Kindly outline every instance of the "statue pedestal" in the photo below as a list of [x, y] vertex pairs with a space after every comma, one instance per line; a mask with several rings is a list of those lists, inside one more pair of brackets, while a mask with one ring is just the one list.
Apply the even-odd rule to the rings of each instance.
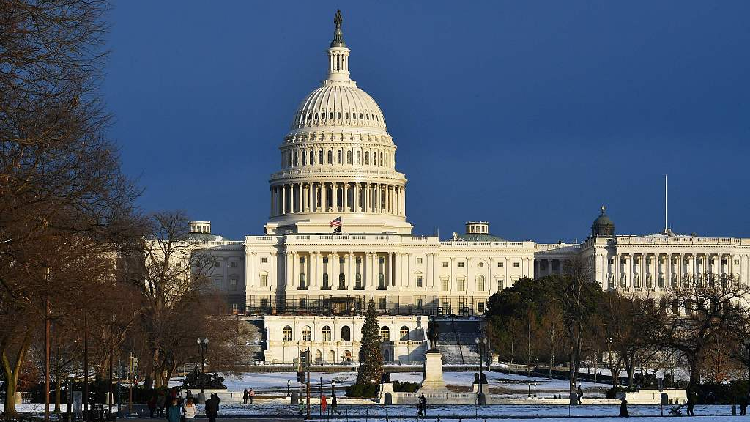
[[442, 356], [439, 351], [431, 350], [426, 353], [424, 365], [424, 378], [419, 392], [422, 393], [447, 392], [442, 372]]

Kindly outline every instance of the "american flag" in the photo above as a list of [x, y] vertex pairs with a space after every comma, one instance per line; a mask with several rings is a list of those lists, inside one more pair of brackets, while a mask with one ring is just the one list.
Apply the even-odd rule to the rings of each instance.
[[330, 227], [333, 227], [334, 229], [334, 233], [340, 233], [341, 231], [342, 222], [341, 221], [341, 217], [337, 217], [337, 218], [333, 220], [329, 223]]

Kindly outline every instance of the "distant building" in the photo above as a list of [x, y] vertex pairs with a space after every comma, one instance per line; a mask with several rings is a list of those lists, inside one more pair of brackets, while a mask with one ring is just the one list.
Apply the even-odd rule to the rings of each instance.
[[364, 309], [371, 299], [382, 314], [380, 321], [386, 361], [414, 361], [422, 358], [429, 315], [477, 316], [484, 314], [489, 296], [522, 278], [564, 273], [566, 262], [578, 256], [588, 258], [603, 289], [664, 291], [686, 275], [709, 271], [734, 275], [745, 284], [750, 273], [750, 239], [683, 236], [669, 233], [645, 236], [616, 235], [614, 223], [602, 212], [593, 224], [591, 236], [582, 244], [538, 244], [532, 241], [513, 241], [494, 236], [487, 221], [467, 221], [466, 232], [441, 241], [436, 235], [415, 236], [406, 217], [406, 176], [396, 170], [396, 146], [387, 130], [385, 118], [377, 103], [349, 77], [349, 52], [338, 24], [328, 51], [328, 77], [302, 101], [293, 117], [291, 128], [280, 145], [280, 170], [270, 176], [269, 218], [263, 235], [247, 235], [243, 241], [229, 241], [211, 234], [210, 221], [191, 222], [191, 231], [206, 236], [204, 245], [216, 259], [212, 282], [225, 296], [233, 313], [261, 316], [264, 342], [263, 358], [270, 362], [290, 362], [309, 347], [315, 361], [334, 363], [357, 361]]

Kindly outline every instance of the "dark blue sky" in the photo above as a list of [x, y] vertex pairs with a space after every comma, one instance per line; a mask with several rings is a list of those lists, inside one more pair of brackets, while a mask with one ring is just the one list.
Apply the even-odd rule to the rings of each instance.
[[328, 63], [324, 52], [332, 36], [334, 11], [342, 8], [345, 40], [351, 49], [351, 77], [380, 104], [397, 147], [397, 168], [407, 175], [407, 214], [417, 233], [463, 231], [463, 221], [474, 219], [490, 220], [492, 233], [508, 238], [553, 241], [585, 238], [601, 204], [606, 204], [619, 233], [650, 233], [663, 229], [663, 174], [670, 175], [670, 224], [676, 232], [750, 237], [750, 84], [749, 1], [646, 1], [594, 2], [588, 1], [378, 2], [120, 1], [110, 13], [109, 47], [112, 51], [103, 90], [116, 121], [110, 133], [121, 144], [124, 169], [146, 190], [138, 202], [144, 210], [185, 209], [192, 218], [212, 220], [214, 231], [237, 239], [246, 234], [260, 234], [269, 212], [268, 176], [279, 167], [279, 147], [299, 102], [325, 78]]

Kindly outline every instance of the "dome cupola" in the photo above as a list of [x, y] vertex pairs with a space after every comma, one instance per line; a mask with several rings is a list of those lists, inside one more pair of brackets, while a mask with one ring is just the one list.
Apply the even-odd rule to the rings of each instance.
[[600, 215], [595, 219], [593, 223], [591, 228], [593, 237], [611, 237], [615, 235], [615, 226], [611, 219], [606, 215], [606, 210], [605, 206], [602, 206]]

